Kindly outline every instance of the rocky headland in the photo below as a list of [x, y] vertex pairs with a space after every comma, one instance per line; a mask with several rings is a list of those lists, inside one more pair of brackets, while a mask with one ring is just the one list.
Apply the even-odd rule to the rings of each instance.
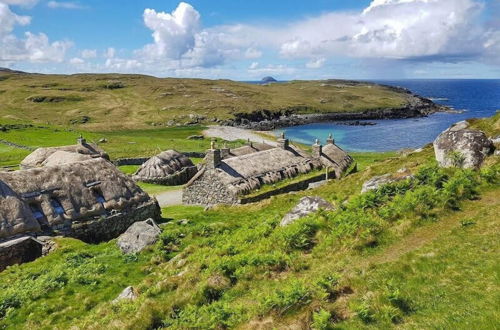
[[347, 112], [336, 112], [332, 108], [332, 112], [312, 113], [302, 113], [311, 110], [300, 107], [293, 107], [277, 111], [262, 110], [249, 113], [238, 113], [234, 114], [234, 119], [230, 119], [219, 123], [225, 126], [230, 126], [261, 131], [272, 130], [283, 127], [296, 126], [305, 124], [322, 122], [337, 121], [347, 125], [372, 125], [375, 123], [370, 123], [358, 122], [362, 120], [398, 119], [424, 117], [437, 112], [452, 112], [451, 108], [441, 105], [435, 103], [430, 99], [419, 96], [404, 88], [389, 86], [383, 86], [399, 92], [403, 92], [407, 94], [407, 102], [404, 106], [396, 108], [372, 109], [363, 111]]

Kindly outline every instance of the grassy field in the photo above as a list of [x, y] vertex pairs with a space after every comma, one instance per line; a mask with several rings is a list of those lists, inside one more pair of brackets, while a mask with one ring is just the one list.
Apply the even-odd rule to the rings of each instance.
[[[11, 267], [0, 275], [0, 328], [14, 329], [53, 328], [63, 329], [67, 327], [125, 329], [145, 328], [204, 329], [238, 328], [242, 329], [291, 327], [320, 329], [413, 328], [492, 329], [500, 322], [498, 308], [498, 236], [500, 204], [500, 171], [498, 158], [491, 157], [481, 172], [437, 168], [433, 162], [433, 149], [427, 146], [422, 152], [399, 156], [395, 154], [356, 154], [360, 171], [311, 191], [279, 196], [254, 204], [235, 207], [219, 207], [206, 211], [202, 207], [176, 206], [162, 209], [167, 222], [162, 224], [163, 232], [157, 245], [136, 256], [122, 257], [113, 241], [97, 245], [88, 245], [69, 239], [58, 240], [60, 248], [50, 255], [27, 264]], [[280, 219], [304, 195], [319, 195], [333, 203], [338, 210], [321, 212], [283, 228], [278, 226]], [[404, 181], [370, 193], [360, 194], [361, 184], [373, 176], [396, 171], [404, 166], [417, 175], [414, 181]], [[135, 302], [111, 303], [121, 290], [131, 284], [141, 294]]]
[[343, 81], [297, 81], [267, 85], [257, 85], [225, 80], [215, 80], [160, 78], [138, 75], [96, 74], [62, 75], [16, 74], [0, 73], [0, 120], [75, 127], [89, 131], [98, 131], [133, 130], [168, 126], [183, 125], [194, 122], [211, 123], [216, 119], [231, 119], [235, 113], [247, 113], [265, 109], [272, 111], [293, 109], [301, 113], [328, 112], [351, 112], [392, 107], [401, 107], [407, 103], [407, 94], [369, 83], [358, 83]]
[[[96, 143], [109, 154], [112, 159], [135, 157], [150, 157], [164, 150], [173, 149], [183, 152], [195, 151], [202, 152], [209, 148], [211, 139], [195, 140], [186, 139], [192, 135], [200, 135], [204, 127], [200, 126], [161, 128], [146, 130], [119, 130], [111, 132], [90, 132], [65, 128], [58, 126], [41, 126], [16, 128], [5, 131], [0, 131], [0, 139], [33, 148], [57, 146], [75, 144], [77, 138], [81, 133], [88, 141]], [[0, 166], [16, 165], [31, 152], [26, 150], [10, 147], [0, 143]], [[226, 142], [231, 147], [237, 147], [242, 145], [244, 141]], [[102, 139], [106, 139], [106, 143], [97, 143]], [[223, 141], [217, 138], [219, 144]], [[199, 162], [199, 158], [193, 160]], [[0, 127], [2, 122], [0, 119]]]

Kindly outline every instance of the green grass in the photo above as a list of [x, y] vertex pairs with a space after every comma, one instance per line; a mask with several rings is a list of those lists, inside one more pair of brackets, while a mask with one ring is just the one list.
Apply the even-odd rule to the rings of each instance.
[[[192, 135], [199, 135], [205, 127], [201, 126], [176, 127], [145, 130], [122, 130], [110, 132], [89, 132], [56, 126], [40, 126], [8, 130], [4, 132], [0, 131], [0, 139], [33, 148], [58, 146], [74, 144], [81, 133], [90, 142], [96, 143], [101, 139], [106, 139], [107, 143], [99, 143], [100, 147], [110, 155], [111, 159], [142, 157], [150, 157], [164, 150], [173, 149], [182, 152], [188, 152], [192, 151], [203, 152], [209, 148], [211, 139], [195, 140], [186, 139]], [[30, 152], [25, 150], [10, 147], [0, 144], [0, 166], [19, 164]], [[227, 141], [227, 145], [233, 148], [243, 145], [244, 141]], [[222, 139], [216, 139], [217, 143], [222, 143]], [[195, 163], [202, 160], [194, 159]]]
[[[121, 258], [113, 242], [91, 246], [69, 240], [60, 241], [63, 248], [46, 258], [10, 268], [1, 274], [0, 303], [6, 314], [1, 322], [9, 328], [64, 328], [70, 325], [85, 328], [215, 328], [234, 327], [255, 328], [264, 323], [273, 328], [319, 326], [350, 329], [367, 328], [490, 328], [498, 322], [498, 313], [495, 308], [498, 295], [496, 230], [499, 219], [498, 161], [479, 173], [451, 169], [441, 170], [429, 165], [433, 149], [425, 148], [423, 152], [399, 157], [392, 155], [387, 159], [376, 159], [375, 155], [367, 155], [365, 160], [373, 165], [312, 191], [279, 196], [254, 204], [242, 206], [221, 206], [205, 211], [202, 207], [178, 206], [163, 208], [163, 216], [168, 219], [158, 244], [132, 263]], [[284, 228], [277, 226], [283, 216], [304, 195], [320, 195], [335, 204], [338, 211], [318, 213]], [[403, 166], [418, 174], [415, 183], [402, 182], [371, 193], [359, 195], [362, 183], [373, 176], [395, 171]], [[134, 285], [140, 292], [140, 298], [132, 303], [111, 304], [111, 300], [127, 285]], [[88, 253], [92, 262], [74, 265], [72, 254]], [[70, 244], [71, 252], [65, 252], [64, 244]]]
[[129, 175], [133, 175], [140, 167], [140, 165], [120, 165], [122, 166], [118, 166], [118, 169], [125, 174]]
[[[271, 111], [290, 110], [300, 113], [333, 112], [354, 112], [404, 106], [407, 102], [407, 94], [384, 87], [364, 82], [358, 83], [342, 81], [295, 81], [264, 86], [225, 80], [215, 80], [160, 78], [139, 75], [95, 74], [66, 75], [10, 74], [4, 73], [2, 83], [0, 118], [47, 125], [73, 125], [85, 130], [100, 131], [130, 130], [180, 125], [195, 121], [194, 117], [198, 116], [204, 124], [211, 123], [215, 119], [230, 119], [236, 113], [249, 113], [266, 109]], [[108, 83], [120, 82], [124, 88], [111, 89], [104, 87]], [[32, 102], [37, 99], [43, 102]]]

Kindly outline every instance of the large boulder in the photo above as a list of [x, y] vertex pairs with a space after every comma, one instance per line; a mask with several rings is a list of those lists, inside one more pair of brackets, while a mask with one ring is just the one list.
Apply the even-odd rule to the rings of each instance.
[[120, 249], [123, 253], [128, 254], [136, 253], [141, 251], [148, 246], [152, 245], [157, 241], [160, 234], [161, 230], [152, 218], [145, 221], [136, 222], [129, 227], [126, 232], [121, 235], [118, 239], [117, 244]]
[[492, 141], [488, 139], [484, 132], [468, 128], [467, 122], [459, 122], [441, 133], [433, 143], [436, 159], [441, 167], [479, 168], [484, 160], [493, 150], [493, 145]]
[[382, 186], [388, 184], [400, 181], [413, 178], [411, 172], [404, 168], [399, 170], [394, 174], [386, 174], [378, 176], [373, 177], [365, 182], [363, 183], [361, 193], [364, 193], [368, 191], [378, 189]]
[[300, 199], [299, 203], [289, 212], [284, 216], [280, 223], [281, 226], [285, 226], [290, 224], [297, 220], [317, 211], [321, 209], [328, 210], [334, 210], [334, 206], [322, 198], [320, 197], [311, 197], [307, 196]]

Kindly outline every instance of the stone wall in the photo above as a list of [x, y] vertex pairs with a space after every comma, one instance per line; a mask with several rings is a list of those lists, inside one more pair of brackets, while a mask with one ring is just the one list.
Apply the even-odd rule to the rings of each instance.
[[165, 177], [157, 178], [146, 178], [138, 176], [133, 176], [133, 180], [149, 183], [170, 186], [180, 185], [184, 184], [190, 180], [197, 172], [197, 166], [193, 166], [191, 167], [186, 167], [179, 171], [171, 175]]
[[73, 237], [89, 243], [96, 243], [109, 240], [115, 238], [127, 230], [130, 225], [138, 221], [143, 221], [151, 218], [156, 221], [161, 220], [161, 210], [156, 199], [153, 199], [148, 202], [136, 208], [131, 208], [115, 214], [95, 218], [95, 219], [79, 222], [74, 221], [69, 232], [65, 233], [65, 236]]
[[227, 185], [222, 182], [221, 181], [213, 170], [206, 170], [202, 175], [193, 182], [184, 188], [182, 200], [184, 204], [208, 205], [223, 204], [235, 204], [239, 202], [235, 194], [227, 189]]
[[[239, 201], [240, 204], [245, 204], [257, 202], [270, 197], [277, 195], [296, 191], [300, 191], [304, 190], [308, 188], [310, 183], [318, 182], [324, 180], [325, 180], [325, 172], [316, 176], [298, 182], [292, 183], [283, 187], [268, 191], [261, 194], [249, 197], [242, 197]], [[334, 178], [335, 174], [332, 172], [330, 172], [330, 178]]]
[[25, 236], [20, 238], [11, 240], [0, 244], [0, 272], [4, 270], [8, 266], [16, 264], [20, 264], [26, 262], [32, 261], [42, 256], [43, 243], [29, 236]]

